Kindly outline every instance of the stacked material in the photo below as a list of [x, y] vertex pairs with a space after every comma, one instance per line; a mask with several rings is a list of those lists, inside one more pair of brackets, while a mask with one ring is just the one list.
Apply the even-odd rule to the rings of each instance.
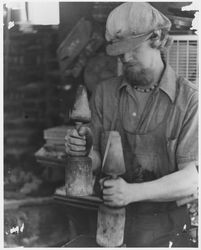
[[67, 131], [68, 126], [59, 126], [57, 127], [49, 128], [45, 130], [44, 131], [44, 138], [46, 141], [46, 145], [52, 147], [50, 146], [55, 146], [55, 148], [60, 149], [62, 151], [64, 151], [64, 138], [66, 134], [66, 129]]
[[49, 128], [45, 130], [44, 129], [44, 133], [45, 145], [35, 153], [35, 155], [37, 159], [38, 162], [42, 163], [46, 163], [46, 161], [49, 165], [49, 162], [56, 163], [61, 163], [61, 162], [66, 156], [65, 151], [64, 138], [66, 134], [67, 129], [72, 126], [59, 126], [57, 127]]

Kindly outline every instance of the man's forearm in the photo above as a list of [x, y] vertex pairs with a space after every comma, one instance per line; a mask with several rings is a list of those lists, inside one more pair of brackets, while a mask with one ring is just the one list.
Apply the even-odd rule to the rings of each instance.
[[159, 179], [153, 181], [141, 183], [137, 183], [129, 184], [128, 191], [130, 199], [130, 202], [143, 201], [154, 201], [159, 202], [168, 201], [172, 201], [180, 199], [183, 197], [193, 194], [197, 190], [198, 184], [198, 176], [195, 166], [190, 165], [185, 168], [181, 170], [163, 177]]

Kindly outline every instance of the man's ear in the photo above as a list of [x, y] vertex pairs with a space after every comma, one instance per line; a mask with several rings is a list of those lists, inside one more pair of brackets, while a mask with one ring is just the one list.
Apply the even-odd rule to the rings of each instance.
[[155, 30], [152, 34], [152, 36], [150, 38], [151, 43], [154, 48], [159, 48], [161, 44], [161, 35], [162, 31], [160, 30]]
[[161, 35], [162, 31], [160, 30], [156, 30], [154, 31], [153, 32], [151, 38], [152, 41], [156, 41], [159, 40], [160, 42], [161, 38]]
[[152, 36], [150, 38], [150, 43], [152, 48], [162, 49], [166, 49], [171, 46], [172, 42], [173, 39], [168, 35], [168, 30], [167, 32], [160, 30], [155, 30], [154, 32], [153, 30]]

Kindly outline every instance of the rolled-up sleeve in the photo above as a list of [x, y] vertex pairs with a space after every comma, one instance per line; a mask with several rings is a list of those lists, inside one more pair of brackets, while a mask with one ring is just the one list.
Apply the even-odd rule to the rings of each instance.
[[176, 156], [178, 166], [180, 164], [191, 162], [193, 161], [197, 162], [198, 160], [198, 94], [196, 91], [192, 96], [191, 100], [190, 100], [186, 114], [184, 118], [184, 120], [178, 140], [177, 147]]
[[92, 95], [90, 102], [90, 106], [92, 115], [91, 123], [91, 127], [93, 134], [93, 146], [94, 150], [100, 151], [100, 135], [103, 128], [103, 93], [102, 88], [100, 83], [96, 88], [96, 89]]

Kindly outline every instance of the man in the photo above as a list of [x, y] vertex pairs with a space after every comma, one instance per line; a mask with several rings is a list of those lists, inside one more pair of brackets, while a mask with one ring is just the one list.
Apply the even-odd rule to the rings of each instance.
[[125, 242], [127, 246], [138, 247], [166, 247], [170, 246], [177, 247], [190, 247], [187, 233], [190, 223], [186, 205], [178, 206], [177, 201], [196, 192], [198, 183], [197, 167], [198, 131], [197, 115], [198, 111], [198, 92], [196, 86], [185, 79], [177, 76], [171, 67], [167, 65], [162, 55], [170, 40], [168, 33], [171, 23], [164, 15], [147, 3], [137, 2], [128, 2], [119, 6], [111, 12], [107, 20], [106, 29], [106, 38], [109, 43], [107, 47], [107, 54], [114, 56], [118, 56], [123, 64], [123, 76], [108, 80], [98, 86], [92, 98], [92, 133], [89, 127], [81, 127], [78, 132], [70, 130], [66, 137], [66, 150], [69, 155], [86, 154], [86, 143], [93, 132], [93, 149], [91, 153], [94, 170], [100, 168], [103, 149], [101, 149], [101, 134], [108, 130], [116, 130], [120, 133], [123, 146], [126, 174], [117, 179], [101, 181], [104, 203], [109, 206], [126, 206], [127, 212], [126, 217]]

